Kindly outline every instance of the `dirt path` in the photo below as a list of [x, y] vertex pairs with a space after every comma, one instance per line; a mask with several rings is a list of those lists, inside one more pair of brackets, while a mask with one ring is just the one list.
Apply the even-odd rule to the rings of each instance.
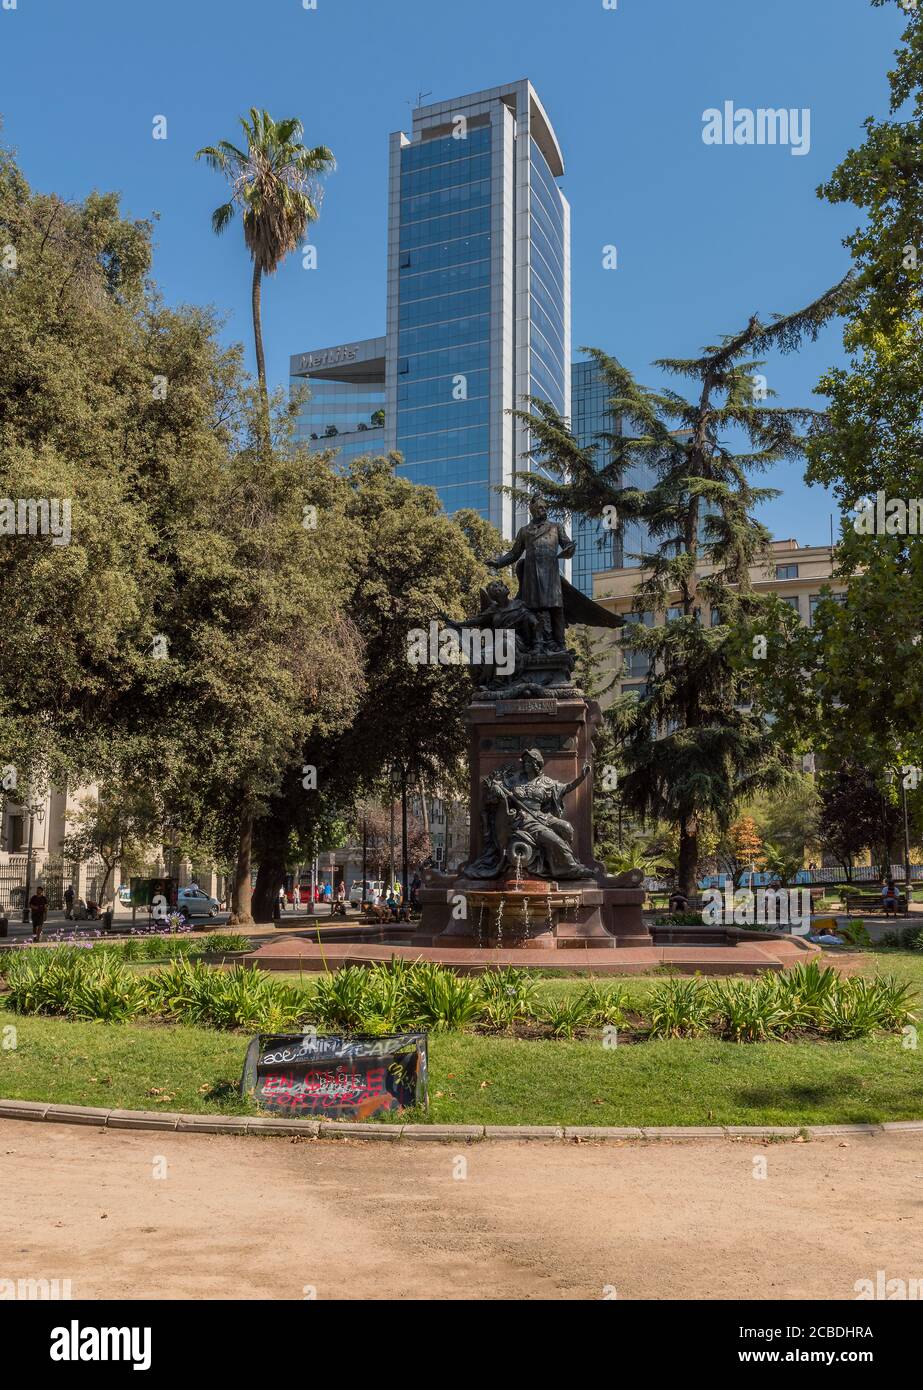
[[[892, 1135], [761, 1146], [745, 1140], [608, 1144], [483, 1143], [469, 1147], [145, 1134], [0, 1120], [0, 1278], [70, 1278], [73, 1298], [300, 1299], [313, 1287], [318, 1299], [433, 1298], [523, 1299], [603, 1298], [607, 1288], [619, 1298], [854, 1298], [854, 1282], [884, 1269], [888, 1277], [923, 1278], [923, 1144], [919, 1136]], [[754, 1159], [766, 1158], [766, 1178], [754, 1178]]]

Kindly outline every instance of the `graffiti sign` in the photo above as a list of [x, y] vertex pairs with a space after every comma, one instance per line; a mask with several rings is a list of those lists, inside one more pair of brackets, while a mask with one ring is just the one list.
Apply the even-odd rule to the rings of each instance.
[[360, 1120], [388, 1111], [427, 1105], [427, 1035], [419, 1032], [381, 1037], [366, 1036], [308, 1035], [259, 1035], [251, 1040], [244, 1064], [240, 1093], [253, 1095], [262, 1109], [295, 1116], [337, 1118]]

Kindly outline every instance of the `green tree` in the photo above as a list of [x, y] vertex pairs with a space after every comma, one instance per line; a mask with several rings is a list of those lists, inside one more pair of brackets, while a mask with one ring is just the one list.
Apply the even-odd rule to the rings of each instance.
[[235, 912], [248, 920], [250, 873], [240, 828], [263, 809], [312, 731], [348, 723], [361, 690], [360, 639], [341, 613], [362, 536], [346, 515], [346, 487], [327, 456], [310, 454], [292, 444], [287, 414], [277, 420], [278, 443], [268, 451], [253, 444], [260, 401], [242, 372], [240, 348], [221, 349], [213, 315], [193, 308], [168, 310], [145, 285], [151, 228], [121, 220], [117, 198], [98, 194], [75, 206], [32, 193], [10, 156], [0, 158], [0, 220], [5, 240], [17, 249], [17, 271], [0, 277], [0, 334], [11, 350], [0, 356], [0, 496], [65, 500], [70, 508], [70, 534], [58, 545], [50, 534], [12, 534], [0, 549], [5, 618], [0, 634], [0, 765], [14, 764], [23, 786], [41, 771], [51, 782], [118, 784], [126, 773], [145, 778], [185, 838], [239, 864]]
[[236, 205], [241, 210], [245, 243], [253, 264], [251, 298], [254, 338], [261, 407], [260, 437], [263, 448], [268, 447], [270, 419], [261, 319], [261, 283], [263, 274], [273, 274], [288, 254], [297, 247], [308, 225], [319, 217], [320, 176], [336, 167], [332, 152], [323, 144], [309, 149], [301, 143], [303, 125], [296, 117], [275, 121], [267, 111], [251, 107], [249, 119], [239, 118], [246, 142], [245, 150], [226, 140], [201, 149], [195, 154], [231, 183], [231, 198], [213, 211], [212, 228], [219, 236], [233, 220]]
[[[766, 405], [753, 379], [763, 365], [760, 352], [795, 350], [805, 337], [812, 338], [844, 302], [849, 288], [841, 283], [795, 313], [764, 324], [754, 315], [744, 329], [688, 360], [664, 359], [654, 365], [697, 384], [692, 401], [669, 389], [656, 391], [638, 385], [628, 369], [598, 350], [591, 352], [610, 388], [609, 411], [626, 426], [626, 433], [605, 435], [611, 460], [597, 470], [594, 446], [582, 448], [551, 404], [533, 399], [531, 413], [523, 415], [534, 435], [533, 455], [545, 469], [519, 476], [525, 490], [541, 495], [550, 506], [598, 520], [614, 516], [640, 518], [652, 538], [634, 594], [636, 608], [667, 621], [630, 624], [622, 646], [646, 655], [650, 672], [642, 695], [625, 695], [611, 707], [626, 772], [621, 780], [623, 802], [638, 816], [669, 820], [679, 828], [679, 886], [685, 894], [694, 891], [699, 853], [698, 836], [702, 815], [711, 814], [719, 831], [728, 828], [740, 800], [781, 779], [787, 765], [737, 663], [740, 625], [758, 618], [762, 633], [780, 630], [780, 607], [752, 592], [749, 568], [767, 559], [769, 533], [752, 515], [753, 507], [775, 493], [753, 485], [749, 474], [804, 452], [803, 427], [815, 423], [815, 411]], [[625, 470], [639, 462], [652, 469], [656, 481], [647, 492], [622, 483]], [[751, 451], [734, 454], [726, 439], [734, 431], [749, 439]], [[706, 627], [702, 616], [715, 610], [718, 624]]]
[[[814, 724], [813, 745], [827, 766], [857, 766], [873, 779], [874, 798], [890, 799], [895, 777], [905, 767], [923, 765], [923, 738], [919, 715], [923, 702], [923, 551], [918, 536], [888, 521], [883, 533], [858, 506], [923, 497], [923, 317], [920, 294], [923, 271], [923, 8], [904, 6], [906, 24], [891, 72], [888, 118], [866, 120], [863, 144], [848, 153], [818, 193], [830, 203], [851, 203], [865, 215], [861, 224], [845, 241], [855, 266], [855, 291], [843, 331], [849, 366], [828, 371], [816, 389], [829, 400], [823, 424], [809, 445], [807, 480], [831, 487], [841, 509], [841, 536], [836, 552], [836, 576], [846, 582], [845, 603], [823, 605], [811, 634], [804, 634], [777, 675], [780, 719], [791, 718], [791, 695], [800, 700], [797, 684], [810, 693], [798, 717]], [[910, 791], [910, 818], [917, 816], [921, 792]], [[844, 824], [846, 845], [855, 841]]]
[[462, 527], [444, 514], [435, 492], [395, 475], [390, 460], [361, 458], [343, 465], [344, 518], [362, 540], [353, 558], [352, 589], [345, 601], [345, 614], [362, 645], [362, 681], [356, 711], [337, 733], [317, 732], [304, 744], [299, 765], [316, 769], [316, 786], [305, 790], [294, 768], [257, 829], [259, 869], [254, 911], [264, 921], [292, 855], [306, 857], [325, 840], [325, 827], [333, 817], [354, 818], [357, 800], [365, 797], [385, 801], [422, 783], [457, 784], [467, 736], [462, 714], [471, 697], [471, 677], [464, 667], [412, 663], [407, 636], [416, 628], [425, 631], [436, 614], [445, 610], [458, 619], [475, 610], [488, 571], [471, 550]]

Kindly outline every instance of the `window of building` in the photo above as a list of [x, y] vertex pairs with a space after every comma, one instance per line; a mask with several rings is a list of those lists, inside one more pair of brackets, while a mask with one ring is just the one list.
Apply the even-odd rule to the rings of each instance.
[[809, 617], [810, 625], [813, 626], [816, 608], [819, 603], [826, 600], [837, 603], [841, 605], [845, 602], [845, 594], [841, 593], [834, 594], [813, 594], [809, 596]]
[[798, 596], [780, 596], [782, 602], [790, 605], [800, 617], [801, 612], [800, 603]]
[[775, 578], [781, 580], [798, 578], [799, 572], [798, 563], [794, 564], [788, 564], [776, 565], [775, 570]]

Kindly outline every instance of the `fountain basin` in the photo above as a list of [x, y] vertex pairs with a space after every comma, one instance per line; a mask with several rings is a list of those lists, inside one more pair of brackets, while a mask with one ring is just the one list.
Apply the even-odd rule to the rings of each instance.
[[568, 912], [573, 913], [581, 906], [581, 894], [561, 889], [557, 883], [536, 879], [508, 879], [465, 884], [458, 893], [464, 899], [465, 917], [452, 921], [442, 936], [458, 946], [473, 946], [480, 949], [555, 948], [557, 928]]

